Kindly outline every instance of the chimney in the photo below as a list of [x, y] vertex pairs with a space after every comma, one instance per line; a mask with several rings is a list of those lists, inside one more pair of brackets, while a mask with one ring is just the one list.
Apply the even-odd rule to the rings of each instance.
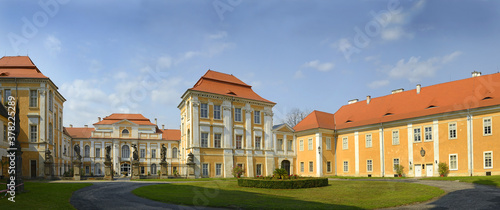
[[162, 125], [162, 130], [165, 130], [165, 125]]
[[98, 122], [102, 121], [101, 120], [101, 117], [98, 117]]
[[421, 84], [417, 84], [416, 86], [416, 90], [417, 94], [419, 94], [421, 90]]
[[84, 125], [85, 128], [88, 128], [88, 125]]
[[155, 123], [157, 126], [157, 118], [155, 118]]
[[365, 98], [368, 98], [366, 100], [368, 105], [369, 104], [371, 100], [371, 96], [369, 95]]
[[399, 88], [401, 89], [392, 90], [392, 94], [403, 92], [405, 90], [403, 88]]
[[70, 124], [70, 128], [73, 128], [73, 126], [74, 125]]
[[482, 73], [477, 71], [473, 71], [472, 73], [472, 77], [476, 77], [481, 76]]
[[350, 101], [349, 99], [348, 104], [352, 104], [358, 102], [358, 99], [353, 99], [351, 100]]

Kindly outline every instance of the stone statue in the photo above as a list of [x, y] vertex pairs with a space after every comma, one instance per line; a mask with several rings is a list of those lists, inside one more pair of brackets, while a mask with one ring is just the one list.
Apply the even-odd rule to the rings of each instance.
[[165, 144], [162, 144], [161, 153], [161, 162], [165, 162], [166, 160], [166, 153], [167, 147], [166, 149]]
[[51, 151], [47, 148], [46, 152], [45, 153], [45, 162], [50, 162], [52, 160]]
[[110, 152], [111, 154], [111, 146], [106, 146], [106, 161], [111, 161]]
[[133, 149], [134, 147], [133, 156], [133, 160], [138, 160], [139, 159], [138, 154], [138, 149], [136, 144], [132, 144]]
[[79, 160], [80, 161], [82, 157], [80, 154], [80, 148], [79, 144], [77, 144], [74, 146], [75, 156], [76, 160]]
[[190, 152], [188, 155], [188, 163], [194, 163], [194, 155]]

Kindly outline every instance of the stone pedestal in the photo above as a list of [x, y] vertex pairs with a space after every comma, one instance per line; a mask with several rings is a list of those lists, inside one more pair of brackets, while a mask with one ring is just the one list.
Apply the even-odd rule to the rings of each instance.
[[74, 175], [73, 179], [76, 181], [79, 181], [81, 177], [80, 173], [81, 165], [81, 161], [79, 160], [74, 160], [73, 163], [73, 169]]
[[187, 163], [188, 167], [188, 174], [187, 178], [190, 179], [194, 179], [196, 178], [195, 173], [195, 163]]
[[107, 180], [113, 180], [113, 175], [112, 162], [110, 161], [106, 161], [104, 162], [105, 168], [105, 174], [104, 179]]
[[44, 176], [45, 174], [44, 178], [47, 179], [51, 179], [53, 178], [53, 174], [52, 165], [53, 165], [51, 161], [45, 161], [44, 164]]
[[167, 179], [168, 177], [168, 172], [167, 174], [168, 166], [167, 168], [168, 164], [167, 162], [160, 162], [160, 178], [163, 179]]
[[132, 162], [132, 174], [131, 178], [132, 180], [135, 179], [140, 179], [139, 163], [139, 161], [135, 160], [133, 161]]

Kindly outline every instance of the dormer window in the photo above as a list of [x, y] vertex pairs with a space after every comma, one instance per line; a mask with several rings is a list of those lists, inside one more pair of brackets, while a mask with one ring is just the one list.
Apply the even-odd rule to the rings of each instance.
[[389, 116], [394, 114], [389, 112], [384, 115], [385, 116]]
[[438, 106], [431, 105], [429, 106], [425, 109], [429, 109], [437, 107]]
[[129, 133], [130, 134], [128, 129], [123, 129], [122, 132], [122, 137], [129, 137]]
[[492, 99], [492, 97], [488, 97], [490, 96], [484, 98], [481, 100], [485, 100]]

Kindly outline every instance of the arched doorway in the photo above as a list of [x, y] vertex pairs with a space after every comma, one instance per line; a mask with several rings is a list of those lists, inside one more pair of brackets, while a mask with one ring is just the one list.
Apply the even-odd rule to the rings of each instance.
[[281, 168], [285, 169], [286, 170], [288, 175], [290, 175], [290, 161], [286, 160], [283, 160], [281, 163]]

